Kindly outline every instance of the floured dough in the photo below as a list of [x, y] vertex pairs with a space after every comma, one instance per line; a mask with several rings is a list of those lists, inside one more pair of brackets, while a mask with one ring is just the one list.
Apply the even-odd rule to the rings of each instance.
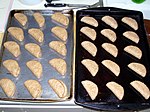
[[113, 81], [109, 82], [105, 85], [115, 94], [115, 96], [120, 100], [122, 100], [124, 96], [124, 88], [120, 85], [117, 83]]
[[82, 27], [80, 30], [80, 31], [92, 40], [94, 41], [96, 39], [96, 35], [97, 35], [95, 30], [91, 28], [87, 27]]
[[45, 23], [45, 19], [41, 13], [37, 12], [36, 11], [33, 15], [33, 16], [38, 24], [40, 26], [38, 27], [43, 27]]
[[15, 13], [14, 16], [19, 23], [23, 26], [25, 26], [28, 20], [27, 16], [25, 14], [21, 13]]
[[127, 31], [123, 33], [123, 37], [124, 36], [130, 40], [136, 43], [138, 43], [140, 39], [139, 37], [135, 32], [131, 31]]
[[42, 87], [38, 81], [34, 80], [26, 80], [24, 83], [25, 86], [33, 98], [40, 98], [42, 93]]
[[15, 93], [16, 89], [16, 87], [14, 83], [14, 82], [7, 78], [2, 78], [4, 79], [0, 79], [0, 85], [3, 90], [8, 97], [13, 97]]
[[20, 47], [15, 41], [8, 41], [4, 43], [4, 47], [15, 57], [17, 57], [21, 54]]
[[9, 26], [8, 31], [13, 37], [19, 41], [23, 41], [24, 39], [24, 33], [22, 29], [18, 27], [10, 27]]
[[138, 24], [136, 20], [130, 17], [123, 17], [121, 21], [125, 23], [129, 26], [135, 30], [138, 30]]
[[98, 94], [98, 87], [94, 82], [87, 80], [85, 80], [81, 82], [83, 86], [93, 101], [95, 99]]
[[102, 16], [102, 21], [103, 21], [107, 24], [111, 26], [112, 28], [116, 29], [118, 27], [118, 23], [117, 22], [113, 17], [109, 16], [104, 16], [103, 18]]
[[40, 78], [42, 75], [43, 70], [42, 65], [39, 61], [33, 60], [31, 60], [26, 63], [27, 66], [37, 78]]
[[93, 26], [96, 27], [98, 26], [98, 23], [96, 19], [92, 17], [85, 16], [81, 18], [81, 21], [85, 23]]
[[130, 45], [126, 47], [125, 46], [124, 51], [125, 51], [130, 54], [139, 59], [141, 59], [142, 55], [142, 51], [137, 47], [132, 45]]
[[36, 28], [32, 28], [28, 30], [28, 32], [34, 39], [40, 43], [42, 43], [44, 40], [44, 32], [43, 34], [42, 30]]
[[14, 77], [18, 77], [18, 75], [19, 75], [21, 70], [19, 65], [17, 61], [10, 59], [9, 60], [5, 60], [3, 63], [3, 65]]
[[91, 74], [92, 76], [96, 76], [97, 72], [99, 71], [99, 67], [97, 63], [94, 61], [89, 59], [85, 59], [81, 61], [81, 62], [87, 69]]
[[117, 76], [119, 76], [120, 72], [120, 67], [114, 62], [110, 60], [104, 60], [103, 59], [102, 64], [106, 67]]
[[66, 60], [64, 60], [60, 58], [55, 58], [51, 60], [50, 59], [49, 64], [57, 70], [61, 75], [65, 75], [67, 70], [67, 65], [65, 61]]
[[62, 55], [62, 56], [66, 56], [67, 54], [67, 50], [66, 46], [63, 42], [59, 41], [52, 41], [49, 43], [49, 47], [56, 51], [58, 53]]
[[116, 34], [113, 30], [107, 29], [103, 29], [102, 31], [101, 29], [101, 34], [108, 38], [110, 41], [115, 42], [117, 38]]
[[146, 76], [147, 71], [144, 65], [139, 63], [133, 62], [129, 64], [128, 63], [128, 67], [135, 72], [141, 76], [144, 77]]
[[66, 29], [62, 27], [58, 26], [56, 26], [52, 28], [51, 31], [53, 33], [59, 38], [63, 41], [66, 41], [68, 37], [68, 33]]
[[137, 80], [133, 81], [130, 83], [145, 99], [149, 99], [150, 95], [150, 91], [148, 87], [142, 82]]
[[58, 12], [54, 13], [51, 17], [52, 19], [61, 24], [65, 26], [68, 26], [69, 24], [69, 18], [60, 12]]
[[118, 50], [116, 46], [112, 44], [108, 43], [103, 43], [102, 46], [106, 51], [112, 55], [112, 56], [117, 57], [118, 53]]
[[67, 88], [64, 82], [60, 80], [55, 79], [51, 79], [48, 81], [50, 86], [58, 96], [59, 98], [63, 98], [66, 97], [67, 93]]
[[97, 52], [97, 48], [94, 44], [89, 41], [83, 41], [81, 44], [83, 48], [87, 50], [91, 55], [95, 57]]
[[38, 58], [42, 57], [42, 54], [40, 46], [34, 43], [29, 43], [25, 45], [25, 49], [28, 51], [34, 56]]

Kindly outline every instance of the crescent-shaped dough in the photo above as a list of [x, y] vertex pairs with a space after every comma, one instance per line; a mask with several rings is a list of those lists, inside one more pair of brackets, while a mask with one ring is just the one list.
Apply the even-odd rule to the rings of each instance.
[[81, 18], [81, 21], [85, 23], [93, 26], [96, 27], [98, 26], [98, 23], [96, 19], [92, 17], [85, 16]]
[[136, 43], [138, 43], [140, 39], [139, 37], [135, 32], [131, 31], [127, 31], [123, 33], [123, 37], [124, 36], [130, 40]]
[[53, 20], [65, 26], [68, 26], [69, 24], [69, 18], [60, 12], [55, 12], [57, 13], [54, 13], [51, 17]]
[[119, 76], [120, 72], [120, 67], [114, 62], [110, 60], [104, 60], [103, 59], [102, 64], [112, 72], [117, 76]]
[[138, 30], [138, 24], [136, 20], [130, 17], [123, 17], [121, 21], [123, 22], [135, 30]]
[[22, 29], [18, 27], [9, 27], [8, 30], [9, 33], [16, 39], [21, 42], [22, 41], [24, 40], [24, 33]]
[[120, 100], [122, 100], [124, 95], [124, 88], [120, 85], [117, 83], [113, 81], [109, 82], [105, 85], [115, 94], [115, 96]]
[[28, 52], [29, 50], [29, 54], [30, 53], [34, 56], [38, 58], [42, 57], [42, 54], [40, 46], [34, 43], [29, 43], [25, 45], [25, 48]]
[[142, 51], [137, 47], [132, 45], [130, 45], [126, 47], [125, 46], [124, 51], [125, 51], [130, 54], [139, 59], [141, 59], [142, 55]]
[[28, 19], [26, 15], [22, 13], [15, 13], [14, 16], [19, 23], [23, 26], [25, 26], [27, 23]]
[[15, 57], [18, 57], [21, 53], [19, 44], [15, 43], [17, 42], [12, 41], [8, 41], [4, 43], [4, 47]]
[[150, 91], [148, 87], [142, 82], [137, 80], [133, 81], [130, 83], [145, 99], [149, 99], [150, 95]]
[[37, 12], [36, 11], [33, 15], [34, 19], [35, 19], [39, 26], [39, 27], [43, 27], [45, 23], [45, 19], [41, 13]]
[[103, 29], [102, 31], [101, 29], [101, 34], [108, 38], [110, 41], [115, 42], [117, 38], [116, 34], [113, 30], [107, 29]]
[[67, 88], [64, 82], [60, 80], [54, 79], [50, 79], [48, 82], [50, 86], [58, 96], [58, 97], [62, 98], [66, 97], [67, 93]]
[[51, 48], [58, 53], [63, 56], [66, 56], [67, 54], [67, 50], [66, 46], [63, 42], [59, 41], [51, 41], [49, 44], [50, 49]]
[[111, 26], [112, 28], [116, 29], [118, 27], [118, 23], [117, 22], [113, 17], [109, 16], [104, 16], [103, 18], [102, 16], [102, 21], [103, 21], [107, 24]]
[[16, 89], [16, 87], [14, 83], [14, 82], [7, 78], [4, 78], [0, 80], [0, 85], [3, 90], [8, 97], [13, 97], [15, 93]]
[[146, 76], [147, 71], [144, 65], [139, 63], [133, 62], [129, 64], [128, 63], [128, 67], [135, 72], [141, 76], [144, 77]]
[[42, 64], [38, 61], [34, 60], [31, 60], [26, 63], [27, 66], [36, 77], [39, 78], [42, 76], [43, 70]]
[[87, 27], [82, 27], [80, 30], [80, 31], [92, 40], [94, 41], [96, 39], [96, 35], [97, 35], [95, 30], [91, 28]]
[[28, 30], [28, 32], [34, 39], [40, 43], [42, 43], [44, 40], [44, 34], [41, 29], [33, 28], [32, 28]]
[[103, 43], [102, 46], [106, 51], [112, 55], [112, 56], [117, 57], [118, 53], [118, 50], [116, 46], [112, 44], [108, 43]]
[[97, 53], [97, 48], [92, 42], [88, 41], [83, 41], [81, 44], [84, 49], [88, 51], [91, 55], [95, 57]]
[[5, 60], [3, 63], [3, 65], [14, 77], [18, 77], [18, 75], [19, 75], [21, 70], [19, 65], [17, 61], [10, 59], [9, 60]]
[[28, 80], [24, 82], [24, 84], [27, 89], [33, 98], [40, 98], [42, 93], [42, 87], [38, 81], [34, 80]]
[[99, 67], [97, 63], [94, 61], [89, 59], [85, 59], [81, 61], [81, 62], [87, 69], [91, 74], [92, 76], [96, 76], [97, 72], [99, 71]]
[[52, 28], [51, 31], [53, 33], [59, 38], [63, 41], [66, 41], [68, 37], [68, 34], [66, 29], [62, 27], [58, 26], [56, 26]]
[[61, 75], [65, 75], [67, 70], [67, 66], [66, 61], [60, 58], [55, 58], [51, 60], [50, 59], [49, 63], [52, 67], [56, 69]]
[[94, 100], [98, 94], [98, 87], [94, 82], [87, 80], [85, 80], [81, 82], [83, 86], [89, 95], [92, 100]]

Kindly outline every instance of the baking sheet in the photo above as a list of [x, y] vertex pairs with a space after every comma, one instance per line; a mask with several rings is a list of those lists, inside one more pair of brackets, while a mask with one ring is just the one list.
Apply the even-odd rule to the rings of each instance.
[[[2, 90], [0, 87], [0, 99], [3, 100], [7, 100], [28, 101], [60, 101], [69, 100], [72, 96], [72, 76], [73, 56], [74, 44], [73, 15], [73, 11], [71, 10], [19, 10], [12, 10], [10, 14], [7, 29], [12, 26], [19, 27], [23, 29], [25, 37], [25, 39], [23, 42], [19, 42], [15, 39], [6, 31], [3, 39], [3, 43], [7, 41], [11, 41], [9, 40], [16, 41], [19, 45], [20, 43], [21, 54], [22, 55], [17, 58], [16, 58], [4, 48], [3, 44], [2, 45], [1, 52], [0, 57], [1, 55], [1, 61], [0, 75], [0, 79], [4, 78], [5, 77], [10, 79], [15, 83], [17, 90], [13, 98], [8, 98]], [[54, 51], [49, 47], [49, 42], [56, 40], [62, 41], [50, 32], [51, 28], [55, 26], [59, 26], [61, 25], [55, 22], [51, 19], [51, 15], [56, 12], [61, 12], [69, 18], [69, 22], [70, 22], [67, 28], [68, 36], [68, 38], [66, 44], [67, 50], [67, 54], [65, 58]], [[40, 12], [44, 17], [46, 22], [45, 26], [40, 29], [43, 31], [44, 35], [44, 41], [41, 45], [28, 34], [28, 29], [33, 28], [39, 28], [39, 27], [33, 16], [34, 11], [35, 12]], [[43, 91], [41, 98], [33, 99], [27, 90], [24, 85], [24, 82], [29, 79], [33, 79], [39, 81], [42, 87]], [[68, 90], [67, 92], [67, 96], [64, 98], [59, 98], [49, 85], [48, 80], [53, 78], [58, 79], [58, 80], [62, 80], [66, 85]], [[17, 60], [20, 66], [21, 70], [19, 77], [15, 78], [3, 67], [2, 62], [8, 59], [12, 59]], [[38, 80], [26, 66], [26, 62], [30, 60], [36, 60], [40, 61], [43, 67], [43, 73], [41, 78], [39, 79]], [[67, 71], [65, 75], [65, 76], [60, 75], [53, 67], [49, 65], [48, 61], [54, 58], [61, 58], [65, 60], [67, 64]], [[37, 59], [28, 52], [25, 50], [24, 45], [30, 42], [31, 42], [38, 44], [41, 47], [42, 51], [42, 58]], [[14, 13], [18, 13], [16, 12], [23, 13], [28, 17], [28, 22], [26, 26], [22, 27], [14, 17]]]
[[[103, 7], [99, 8], [95, 8], [91, 9], [80, 10], [77, 12], [76, 21], [77, 19], [76, 28], [76, 58], [75, 81], [75, 100], [76, 104], [77, 104], [94, 109], [101, 110], [132, 110], [145, 109], [150, 107], [150, 97], [147, 101], [135, 90], [131, 87], [130, 82], [135, 81], [133, 80], [138, 80], [144, 82], [150, 89], [150, 59], [149, 48], [144, 27], [143, 18], [143, 16], [141, 12], [120, 9], [108, 7]], [[88, 94], [80, 82], [84, 80], [89, 80], [97, 84], [99, 89], [99, 91], [98, 95], [95, 100], [92, 101]], [[112, 81], [114, 81], [123, 86], [125, 93], [124, 92], [124, 97], [122, 100], [118, 100], [114, 94], [106, 87], [106, 83]], [[139, 76], [134, 72], [130, 70], [127, 66], [127, 65], [132, 62], [136, 62], [144, 64], [147, 70], [147, 74], [145, 78], [143, 78]], [[99, 66], [99, 71], [95, 77], [93, 77], [85, 67], [80, 63], [84, 59], [89, 59], [93, 60], [97, 62]], [[111, 60], [115, 62], [120, 66], [121, 72], [118, 78], [114, 74], [101, 64], [102, 61], [107, 59]], [[138, 47], [142, 50], [143, 54], [142, 58], [139, 60], [125, 52], [122, 50], [129, 45], [134, 45]], [[84, 41], [89, 41], [93, 43], [97, 46], [98, 51], [96, 57], [92, 57], [81, 45], [82, 44], [80, 43]], [[111, 43], [117, 46], [119, 52], [117, 58], [115, 58], [105, 51], [101, 46], [101, 45], [106, 42]], [[95, 29], [97, 33], [97, 36], [95, 41], [93, 41], [86, 36], [82, 33], [81, 34], [80, 29], [85, 26], [87, 26]], [[111, 29], [116, 32], [117, 38], [117, 40], [113, 43], [107, 39], [107, 38], [100, 34], [101, 29], [105, 29], [107, 28]], [[127, 25], [126, 25], [120, 20], [125, 16], [134, 18], [137, 22], [139, 26], [139, 30], [135, 31]], [[130, 30], [135, 32], [139, 35], [140, 39], [139, 43], [137, 44], [123, 37], [122, 33], [128, 30]], [[101, 19], [104, 15], [108, 15], [113, 17], [117, 20], [119, 27], [116, 29], [111, 28], [110, 26], [104, 23]], [[84, 23], [80, 21], [83, 16], [89, 16], [93, 17], [98, 21], [99, 25], [96, 29], [92, 26]]]

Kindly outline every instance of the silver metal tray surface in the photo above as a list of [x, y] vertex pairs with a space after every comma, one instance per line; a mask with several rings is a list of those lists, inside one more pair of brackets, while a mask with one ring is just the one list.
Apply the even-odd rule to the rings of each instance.
[[[2, 46], [0, 54], [0, 65], [1, 63], [0, 70], [0, 79], [4, 78], [8, 78], [12, 80], [15, 84], [17, 89], [15, 94], [14, 97], [10, 98], [7, 97], [1, 88], [0, 89], [0, 100], [24, 101], [29, 101], [42, 102], [40, 101], [49, 102], [62, 101], [71, 99], [73, 93], [72, 92], [73, 81], [72, 77], [73, 69], [73, 58], [74, 42], [73, 11], [71, 10], [63, 10], [59, 11], [55, 10], [14, 10], [10, 12], [7, 28], [14, 26], [15, 27], [19, 27], [23, 29], [25, 38], [23, 42], [20, 42], [15, 39], [9, 34], [7, 30], [6, 31], [3, 39]], [[49, 42], [56, 40], [62, 41], [61, 40], [51, 33], [51, 28], [55, 26], [62, 26], [51, 19], [51, 15], [56, 12], [61, 12], [69, 18], [69, 24], [67, 28], [66, 27], [68, 34], [68, 38], [66, 44], [67, 50], [67, 54], [65, 58], [54, 51], [49, 47]], [[41, 30], [43, 31], [44, 35], [44, 41], [41, 45], [28, 34], [28, 29], [33, 28], [39, 28], [39, 27], [33, 16], [34, 11], [35, 12], [39, 12], [44, 16], [45, 20], [45, 25]], [[24, 85], [24, 81], [31, 79], [39, 81], [42, 87], [43, 91], [41, 97], [42, 98], [33, 99], [32, 97]], [[65, 98], [59, 98], [49, 85], [48, 80], [54, 78], [59, 80], [62, 80], [66, 85], [68, 90], [67, 95]], [[20, 66], [21, 70], [21, 72], [17, 78], [13, 77], [4, 67], [2, 64], [3, 61], [8, 59], [12, 59], [17, 60]], [[67, 64], [67, 71], [65, 75], [65, 76], [60, 75], [53, 67], [49, 65], [48, 61], [54, 58], [61, 58], [65, 60]], [[27, 68], [26, 63], [26, 62], [30, 60], [36, 60], [40, 61], [43, 67], [43, 73], [41, 78], [39, 79], [34, 76], [31, 71]], [[5, 49], [3, 45], [5, 41], [13, 41], [17, 42], [20, 46], [21, 51], [21, 55], [17, 58], [14, 57], [10, 52]], [[42, 51], [42, 57], [40, 58], [36, 58], [29, 53], [24, 47], [24, 45], [30, 42], [31, 42], [38, 44], [41, 47]], [[14, 13], [17, 13], [15, 12], [24, 13], [28, 18], [28, 22], [26, 26], [22, 27], [14, 17]]]

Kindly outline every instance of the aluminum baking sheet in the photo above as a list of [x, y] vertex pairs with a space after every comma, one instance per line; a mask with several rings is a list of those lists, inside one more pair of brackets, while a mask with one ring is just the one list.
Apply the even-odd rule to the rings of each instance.
[[[146, 100], [135, 90], [131, 87], [130, 82], [135, 81], [133, 80], [138, 80], [144, 82], [150, 89], [150, 56], [149, 47], [146, 36], [143, 19], [142, 13], [137, 11], [126, 10], [108, 7], [103, 7], [99, 8], [87, 9], [80, 10], [77, 12], [76, 21], [77, 19], [76, 28], [76, 58], [75, 81], [75, 102], [80, 105], [90, 108], [98, 110], [134, 110], [145, 109], [150, 107], [150, 98]], [[99, 25], [99, 26], [95, 29], [97, 33], [97, 37], [95, 41], [93, 41], [86, 36], [82, 33], [81, 34], [80, 30], [82, 27], [87, 26], [93, 28], [92, 26], [84, 23], [80, 21], [83, 16], [89, 16], [93, 17], [98, 21]], [[98, 85], [99, 91], [99, 92], [95, 100], [92, 101], [88, 94], [80, 82], [84, 80], [90, 80]], [[124, 92], [125, 90], [124, 96], [122, 100], [118, 100], [114, 94], [106, 87], [106, 83], [111, 81], [114, 81], [118, 83], [124, 87]], [[147, 70], [147, 74], [145, 78], [143, 78], [139, 76], [134, 72], [127, 67], [127, 65], [132, 62], [137, 62], [141, 63], [145, 66]], [[99, 66], [99, 70], [96, 76], [94, 78], [83, 65], [81, 62], [84, 59], [89, 59], [93, 60], [97, 62]], [[114, 74], [101, 64], [102, 61], [107, 59], [111, 60], [117, 63], [120, 67], [121, 71], [119, 76], [117, 78]], [[138, 47], [142, 50], [143, 54], [142, 58], [139, 60], [125, 52], [122, 50], [129, 45], [134, 45]], [[97, 46], [98, 51], [96, 57], [91, 56], [81, 45], [82, 44], [80, 43], [84, 41], [89, 41], [93, 43]], [[111, 43], [118, 47], [118, 56], [115, 58], [103, 49], [101, 45], [106, 42]], [[107, 38], [100, 34], [100, 30], [108, 28], [111, 29], [115, 31], [117, 36], [117, 40], [113, 43], [107, 39]], [[122, 36], [123, 32], [127, 31], [130, 30], [136, 32], [139, 36], [140, 40], [138, 44], [136, 44]], [[127, 25], [120, 21], [125, 16], [133, 18], [138, 22], [139, 28], [137, 31], [135, 31]], [[102, 17], [108, 15], [114, 17], [118, 23], [118, 28], [116, 29], [111, 28], [110, 26], [104, 23], [101, 19]]]
[[[13, 98], [8, 98], [2, 90], [0, 87], [0, 98], [1, 100], [5, 100], [32, 101], [60, 101], [69, 100], [72, 96], [72, 84], [73, 60], [74, 41], [73, 18], [73, 11], [71, 10], [58, 10], [60, 11], [54, 10], [14, 10], [10, 12], [7, 29], [12, 26], [18, 27], [22, 28], [24, 32], [25, 38], [23, 42], [19, 42], [12, 37], [6, 30], [3, 40], [3, 42], [1, 50], [1, 60], [0, 75], [0, 79], [4, 78], [5, 77], [10, 79], [15, 83], [17, 90]], [[50, 31], [52, 27], [56, 26], [60, 26], [61, 25], [55, 22], [51, 19], [51, 15], [56, 12], [61, 12], [69, 18], [69, 24], [67, 28], [68, 36], [68, 38], [66, 44], [67, 50], [67, 54], [65, 58], [54, 51], [49, 47], [49, 42], [56, 40], [60, 40], [58, 38], [53, 35]], [[44, 41], [40, 46], [42, 50], [42, 58], [37, 59], [25, 50], [24, 45], [30, 42], [40, 44], [37, 42], [28, 34], [28, 29], [31, 28], [39, 28], [39, 27], [33, 16], [34, 11], [35, 12], [40, 12], [44, 17], [46, 22], [44, 27], [42, 28], [41, 28], [44, 34]], [[24, 82], [29, 79], [33, 79], [39, 81], [42, 87], [43, 91], [41, 98], [33, 99], [27, 90], [24, 85]], [[48, 80], [53, 78], [58, 79], [63, 81], [66, 85], [68, 90], [67, 93], [67, 97], [63, 98], [59, 98], [48, 84]], [[2, 62], [8, 59], [12, 59], [17, 60], [21, 68], [21, 72], [19, 76], [20, 77], [15, 78], [3, 67]], [[48, 61], [54, 58], [62, 58], [66, 61], [67, 65], [67, 73], [63, 76], [59, 74], [56, 70], [49, 65]], [[43, 67], [43, 74], [41, 78], [37, 79], [26, 66], [26, 62], [30, 60], [36, 60], [40, 61]], [[11, 41], [9, 40], [16, 41], [20, 46], [21, 50], [21, 54], [22, 55], [17, 58], [13, 57], [11, 53], [10, 53], [5, 49], [3, 45], [5, 41]], [[22, 27], [14, 17], [14, 14], [18, 12], [23, 13], [28, 17], [28, 22], [26, 26]]]

